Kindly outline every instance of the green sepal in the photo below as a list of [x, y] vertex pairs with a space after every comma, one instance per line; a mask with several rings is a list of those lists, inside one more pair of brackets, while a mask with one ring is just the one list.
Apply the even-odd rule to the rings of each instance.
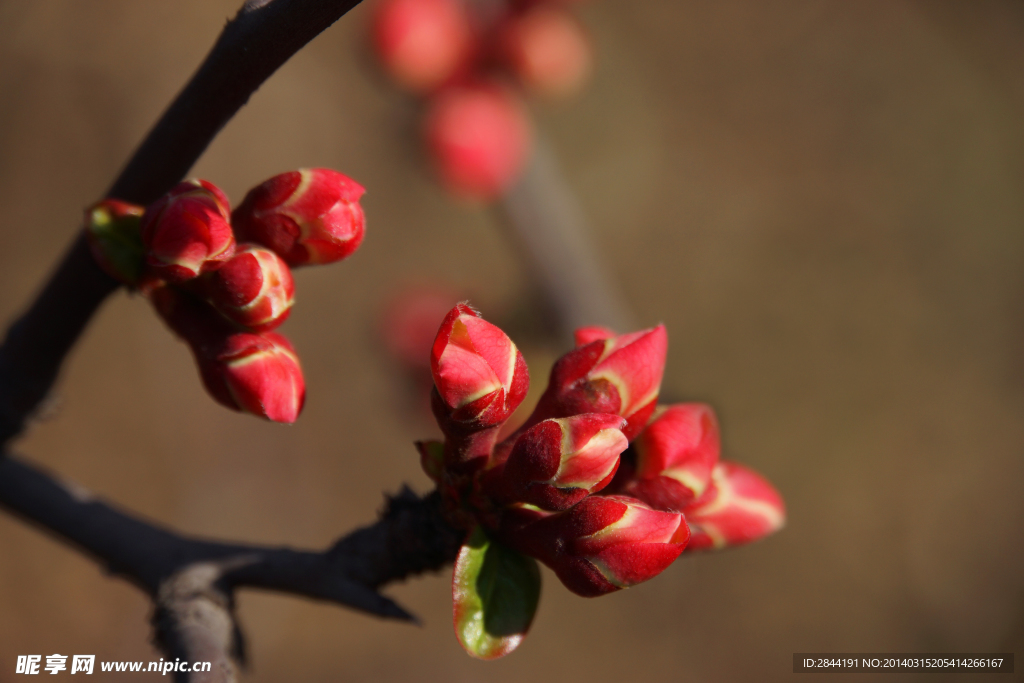
[[141, 236], [140, 225], [144, 208], [115, 200], [106, 199], [85, 210], [85, 229], [92, 253], [103, 270], [112, 277], [130, 287], [137, 287], [143, 274], [145, 252]]
[[444, 461], [444, 443], [437, 441], [417, 441], [415, 445], [420, 454], [421, 466], [429, 478], [436, 483], [441, 483]]
[[486, 660], [502, 657], [516, 648], [525, 636], [532, 622], [538, 604], [540, 592], [540, 574], [536, 560], [504, 546], [488, 537], [482, 528], [477, 526], [467, 537], [456, 560], [453, 577], [454, 626], [459, 642], [470, 656]]

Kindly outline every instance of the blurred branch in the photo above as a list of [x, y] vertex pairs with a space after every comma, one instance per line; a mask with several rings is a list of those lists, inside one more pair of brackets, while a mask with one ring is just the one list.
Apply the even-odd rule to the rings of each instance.
[[169, 659], [213, 662], [213, 674], [179, 675], [179, 681], [233, 681], [244, 658], [243, 642], [234, 614], [234, 592], [241, 587], [261, 588], [336, 603], [377, 616], [415, 622], [415, 617], [376, 590], [384, 584], [443, 567], [455, 559], [463, 534], [443, 521], [437, 492], [420, 498], [407, 489], [389, 500], [377, 523], [350, 533], [326, 550], [317, 552], [275, 547], [215, 542], [183, 536], [120, 510], [96, 498], [76, 485], [60, 482], [48, 474], [9, 456], [0, 461], [0, 506], [64, 540], [105, 566], [111, 572], [132, 582], [151, 596], [156, 607], [153, 618], [157, 641]]
[[591, 233], [582, 209], [564, 177], [553, 152], [543, 139], [539, 138], [528, 166], [519, 182], [503, 198], [500, 207], [513, 234], [554, 316], [559, 336], [565, 341], [571, 341], [575, 328], [590, 325], [603, 325], [622, 332], [634, 328], [628, 306], [614, 282], [608, 267], [602, 263], [591, 241]]
[[[229, 21], [204, 62], [146, 137], [106, 195], [142, 205], [153, 202], [186, 174], [215, 136], [269, 76], [303, 46], [356, 5], [361, 0], [248, 0], [233, 20]], [[96, 309], [119, 286], [94, 263], [82, 235], [78, 235], [35, 302], [9, 330], [0, 349], [0, 443], [6, 443], [23, 430], [26, 421], [51, 389], [63, 361]]]

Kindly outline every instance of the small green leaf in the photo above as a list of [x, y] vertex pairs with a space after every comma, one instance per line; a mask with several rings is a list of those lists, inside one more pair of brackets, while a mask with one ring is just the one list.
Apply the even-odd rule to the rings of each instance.
[[93, 243], [102, 253], [103, 261], [100, 265], [111, 276], [132, 287], [136, 286], [143, 272], [145, 252], [140, 232], [141, 214], [141, 206], [138, 215], [114, 215], [112, 211], [101, 203], [86, 213], [86, 229], [90, 232]]
[[460, 643], [471, 656], [486, 660], [498, 658], [509, 653], [519, 645], [529, 628], [536, 610], [540, 593], [540, 573], [535, 560], [488, 538], [483, 529], [478, 526], [469, 535], [461, 549], [455, 564], [453, 579], [454, 622], [456, 633]]
[[440, 483], [442, 478], [444, 461], [444, 443], [439, 441], [420, 441], [415, 443], [421, 458], [421, 465], [425, 473], [436, 483]]

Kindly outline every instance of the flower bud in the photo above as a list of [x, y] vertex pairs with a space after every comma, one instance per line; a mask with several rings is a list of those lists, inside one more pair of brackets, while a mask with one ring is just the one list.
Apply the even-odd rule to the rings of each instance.
[[426, 116], [424, 130], [427, 147], [443, 183], [454, 194], [476, 200], [492, 200], [505, 191], [517, 180], [527, 159], [532, 142], [532, 132], [522, 104], [512, 92], [499, 86], [483, 84], [451, 88], [433, 98]]
[[620, 429], [626, 422], [618, 416], [605, 414], [586, 414], [566, 418], [545, 420], [528, 429], [518, 437], [506, 462], [494, 470], [493, 481], [487, 483], [495, 498], [503, 503], [525, 503], [547, 510], [562, 510], [570, 508], [588, 495], [604, 488], [613, 478], [619, 463], [619, 456], [629, 444]]
[[227, 407], [259, 416], [276, 422], [293, 423], [303, 407], [305, 393], [304, 378], [294, 349], [284, 336], [270, 332], [260, 334], [238, 331], [205, 302], [186, 292], [159, 283], [146, 290], [147, 295], [158, 312], [172, 330], [188, 344], [194, 355], [205, 386], [213, 398]]
[[192, 179], [180, 183], [146, 209], [141, 225], [142, 240], [146, 250], [146, 263], [154, 274], [171, 282], [181, 283], [218, 267], [233, 254], [235, 243], [229, 219], [229, 204], [225, 195], [213, 184], [203, 180]]
[[133, 287], [137, 286], [142, 275], [145, 259], [140, 233], [140, 220], [144, 211], [143, 207], [114, 199], [103, 199], [85, 211], [85, 233], [92, 253], [97, 262], [106, 273], [123, 284]]
[[298, 358], [290, 342], [282, 335], [270, 331], [260, 334], [237, 332], [226, 337], [213, 355], [197, 357], [204, 383], [212, 395], [220, 402], [228, 407], [262, 417], [275, 422], [294, 423], [304, 406], [305, 394], [304, 380]]
[[344, 259], [356, 250], [361, 243], [365, 233], [365, 217], [359, 200], [365, 191], [363, 187], [343, 174], [330, 169], [318, 168], [296, 170], [274, 176], [251, 190], [231, 216], [239, 240], [255, 242], [271, 249], [292, 267], [308, 264], [324, 264]]
[[577, 329], [574, 334], [575, 347], [584, 346], [595, 341], [602, 341], [616, 336], [614, 332], [608, 328], [601, 326], [590, 326]]
[[615, 414], [626, 418], [627, 423], [622, 431], [630, 441], [640, 432], [655, 408], [662, 378], [667, 350], [667, 335], [663, 324], [650, 329], [594, 341], [579, 347], [561, 357], [553, 367], [549, 384], [528, 424], [533, 424], [542, 419], [594, 412]]
[[718, 461], [720, 449], [719, 429], [712, 409], [705, 404], [689, 403], [662, 408], [632, 444], [637, 458], [634, 480], [626, 489], [627, 494], [639, 498], [657, 509], [682, 510], [702, 494], [708, 486], [713, 468]]
[[378, 56], [390, 76], [402, 86], [415, 92], [427, 92], [443, 84], [468, 64], [473, 47], [473, 34], [466, 8], [461, 0], [387, 0], [379, 4], [373, 25], [374, 46]]
[[555, 97], [569, 95], [579, 90], [589, 75], [592, 61], [591, 47], [579, 22], [565, 9], [549, 5], [539, 5], [508, 21], [503, 29], [499, 41], [502, 58], [526, 88], [542, 95]]
[[442, 323], [431, 350], [431, 372], [446, 418], [470, 428], [480, 429], [501, 424], [509, 417], [525, 396], [529, 381], [525, 360], [515, 345], [501, 329], [485, 321], [468, 304], [460, 303], [451, 310]]
[[209, 275], [209, 279], [203, 285], [212, 305], [224, 316], [238, 325], [254, 332], [268, 331], [280, 325], [289, 315], [294, 300], [294, 284], [291, 272], [286, 263], [271, 250], [252, 244], [239, 245], [234, 256], [220, 268]]
[[724, 461], [717, 464], [712, 471], [710, 484], [702, 496], [682, 511], [692, 528], [691, 544], [687, 550], [720, 549], [757, 540], [782, 528], [785, 522], [785, 507], [782, 498], [773, 486], [756, 472], [734, 463]]
[[509, 544], [547, 564], [571, 591], [585, 597], [603, 595], [653, 578], [671, 564], [683, 550], [689, 537], [689, 530], [682, 514], [655, 510], [632, 497], [593, 495], [566, 511], [539, 518], [531, 523], [517, 523], [515, 510], [507, 516], [514, 521], [501, 529]]

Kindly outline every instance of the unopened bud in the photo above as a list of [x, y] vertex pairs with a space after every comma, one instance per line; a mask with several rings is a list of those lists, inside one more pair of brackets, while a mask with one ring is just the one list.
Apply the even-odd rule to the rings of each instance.
[[667, 335], [663, 324], [651, 329], [593, 341], [577, 348], [561, 357], [553, 367], [548, 387], [529, 423], [552, 417], [564, 417], [580, 413], [598, 412], [619, 415], [627, 419], [623, 432], [630, 441], [641, 431], [655, 408], [664, 369], [667, 346]]
[[165, 284], [156, 284], [146, 292], [155, 308], [171, 329], [189, 345], [195, 357], [205, 386], [213, 398], [227, 407], [259, 416], [276, 422], [291, 423], [296, 420], [304, 404], [305, 392], [304, 380], [297, 356], [289, 341], [281, 335], [271, 332], [261, 333], [240, 332], [205, 302], [188, 293]]
[[291, 272], [287, 264], [271, 250], [257, 245], [243, 243], [236, 251], [235, 255], [221, 267], [210, 275], [205, 288], [211, 302], [220, 313], [236, 324], [254, 332], [268, 331], [277, 327], [288, 317], [294, 300], [294, 284]]
[[602, 341], [616, 336], [615, 332], [608, 328], [601, 326], [588, 326], [579, 328], [574, 333], [574, 339], [576, 347], [584, 346], [595, 341]]
[[520, 176], [532, 146], [532, 131], [522, 104], [512, 92], [498, 85], [487, 84], [455, 87], [442, 92], [433, 98], [426, 116], [424, 131], [427, 147], [443, 182], [452, 193], [471, 199], [487, 201], [494, 199], [508, 189]]
[[723, 461], [717, 464], [712, 472], [710, 484], [702, 496], [683, 511], [692, 529], [691, 546], [686, 550], [720, 549], [754, 541], [781, 529], [785, 523], [785, 506], [782, 498], [774, 487], [756, 472], [732, 462]]
[[137, 286], [142, 275], [145, 259], [140, 232], [140, 222], [144, 211], [143, 207], [114, 199], [105, 199], [85, 210], [85, 233], [92, 253], [97, 262], [106, 273], [123, 284], [132, 287]]
[[373, 26], [374, 45], [379, 58], [387, 71], [401, 86], [416, 92], [427, 92], [445, 83], [468, 63], [473, 46], [473, 33], [463, 0], [385, 0], [378, 7]]
[[348, 177], [332, 169], [317, 168], [292, 171], [274, 176], [251, 190], [232, 214], [232, 220], [239, 239], [264, 245], [275, 252], [290, 266], [328, 263], [344, 259], [356, 250], [361, 243], [365, 232], [365, 215], [358, 201], [365, 191], [363, 187]]
[[547, 510], [562, 510], [570, 508], [588, 495], [604, 488], [613, 478], [619, 463], [619, 457], [629, 444], [620, 429], [626, 422], [619, 416], [604, 414], [585, 414], [566, 418], [545, 420], [528, 429], [518, 437], [506, 462], [494, 470], [492, 486], [494, 497], [503, 503], [525, 503]]
[[468, 304], [460, 303], [451, 310], [442, 323], [431, 350], [431, 369], [436, 389], [448, 418], [469, 428], [485, 428], [500, 424], [508, 418], [525, 396], [529, 381], [527, 368], [522, 355], [508, 336], [498, 327], [485, 321]]
[[584, 597], [603, 595], [651, 579], [670, 565], [683, 550], [689, 537], [689, 530], [682, 514], [655, 510], [632, 497], [592, 495], [570, 509], [506, 531], [511, 545], [547, 564], [570, 590]]
[[141, 225], [142, 240], [146, 250], [146, 263], [154, 274], [171, 282], [181, 283], [218, 267], [233, 254], [235, 243], [229, 219], [229, 204], [227, 198], [216, 186], [206, 181], [193, 179], [180, 183], [146, 209]]
[[690, 403], [674, 405], [660, 410], [632, 444], [637, 457], [634, 479], [625, 491], [658, 509], [682, 510], [702, 494], [708, 486], [712, 470], [719, 459], [720, 441], [718, 425], [713, 410], [705, 404]]
[[500, 42], [502, 55], [512, 71], [527, 88], [542, 95], [555, 97], [569, 95], [579, 90], [590, 74], [592, 58], [590, 44], [579, 22], [565, 9], [549, 5], [539, 5], [510, 20], [502, 31]]
[[215, 355], [198, 359], [203, 380], [212, 395], [229, 407], [274, 421], [289, 424], [295, 422], [303, 408], [305, 397], [305, 384], [298, 358], [290, 342], [282, 335], [270, 332], [260, 334], [237, 332], [227, 337]]

